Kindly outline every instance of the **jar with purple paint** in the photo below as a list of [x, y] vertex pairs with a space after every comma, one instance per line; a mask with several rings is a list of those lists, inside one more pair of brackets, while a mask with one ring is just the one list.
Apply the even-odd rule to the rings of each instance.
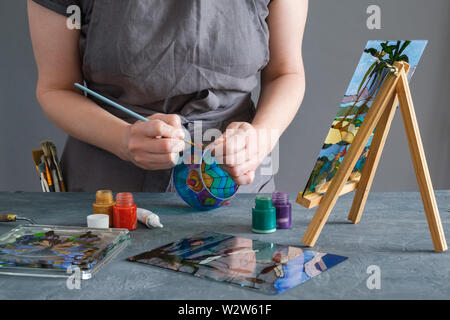
[[292, 213], [292, 207], [289, 201], [287, 192], [274, 192], [272, 195], [272, 201], [273, 205], [276, 209], [276, 221], [277, 229], [288, 229], [291, 227]]

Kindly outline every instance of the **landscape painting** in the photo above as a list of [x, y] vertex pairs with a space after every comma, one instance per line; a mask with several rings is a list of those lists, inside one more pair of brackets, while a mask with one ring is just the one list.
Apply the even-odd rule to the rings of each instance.
[[[412, 77], [427, 44], [427, 40], [413, 40], [377, 41], [368, 41], [346, 92], [342, 100], [332, 124], [302, 195], [304, 197], [315, 194], [321, 195], [325, 192], [343, 160], [365, 117], [388, 73], [394, 71], [393, 64], [397, 61], [404, 61], [410, 64], [408, 79]], [[358, 180], [369, 152], [373, 134], [372, 134], [353, 170], [349, 180]]]

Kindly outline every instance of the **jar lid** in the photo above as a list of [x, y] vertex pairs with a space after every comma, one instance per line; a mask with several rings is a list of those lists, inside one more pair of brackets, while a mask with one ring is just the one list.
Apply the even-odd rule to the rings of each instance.
[[87, 226], [90, 228], [100, 228], [104, 229], [109, 228], [109, 215], [103, 214], [95, 214], [87, 216]]
[[96, 204], [100, 205], [101, 204], [105, 205], [112, 204], [113, 202], [113, 195], [111, 190], [98, 190], [96, 193]]
[[272, 200], [270, 197], [266, 196], [257, 196], [255, 200], [255, 208], [261, 210], [265, 209], [269, 209], [273, 208]]

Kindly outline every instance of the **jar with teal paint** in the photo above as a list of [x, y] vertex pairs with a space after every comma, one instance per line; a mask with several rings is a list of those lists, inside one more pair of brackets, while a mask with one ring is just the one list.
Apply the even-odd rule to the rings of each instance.
[[255, 200], [255, 206], [252, 210], [252, 231], [256, 233], [272, 233], [276, 231], [276, 210], [272, 203], [271, 197], [265, 196], [258, 196]]

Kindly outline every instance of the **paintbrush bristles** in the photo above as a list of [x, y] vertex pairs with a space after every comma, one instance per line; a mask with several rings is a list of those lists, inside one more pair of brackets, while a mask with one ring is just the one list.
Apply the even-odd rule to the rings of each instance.
[[49, 153], [45, 142], [41, 142], [41, 148], [43, 152], [45, 157], [47, 158], [49, 155]]
[[41, 147], [41, 148], [44, 153], [44, 156], [47, 158], [51, 157], [51, 152], [50, 148], [52, 144], [52, 142], [48, 141], [44, 141], [40, 143]]

